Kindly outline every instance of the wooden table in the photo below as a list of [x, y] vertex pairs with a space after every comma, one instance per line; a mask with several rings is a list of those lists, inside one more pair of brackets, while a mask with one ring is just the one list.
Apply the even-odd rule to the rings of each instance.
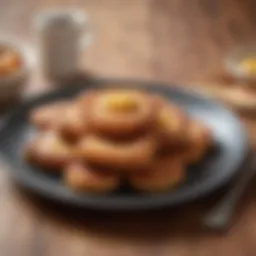
[[[93, 47], [84, 54], [84, 66], [98, 75], [116, 77], [133, 77], [158, 80], [165, 82], [187, 83], [206, 80], [210, 76], [222, 70], [223, 58], [231, 48], [241, 44], [245, 41], [256, 39], [256, 2], [251, 0], [122, 0], [12, 0], [0, 0], [0, 32], [18, 36], [29, 44], [35, 42], [32, 23], [35, 13], [45, 7], [68, 6], [78, 6], [89, 13], [97, 28], [97, 39]], [[229, 232], [222, 234], [216, 234], [203, 230], [199, 226], [200, 217], [215, 200], [217, 196], [168, 211], [144, 213], [107, 213], [88, 211], [80, 213], [58, 207], [28, 195], [14, 185], [9, 176], [4, 171], [7, 167], [1, 164], [0, 179], [0, 256], [78, 256], [82, 255], [99, 256], [171, 255], [184, 256], [208, 256], [213, 255], [252, 256], [256, 255], [256, 207], [255, 192], [252, 185], [246, 193], [235, 217], [234, 224]], [[28, 90], [28, 92], [45, 88], [45, 83], [35, 75]], [[250, 120], [250, 130], [255, 128], [254, 122]]]

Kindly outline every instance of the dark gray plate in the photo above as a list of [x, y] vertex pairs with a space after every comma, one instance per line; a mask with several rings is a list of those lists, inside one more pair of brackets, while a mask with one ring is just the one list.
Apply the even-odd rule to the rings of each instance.
[[[205, 195], [213, 191], [228, 182], [239, 170], [248, 152], [248, 148], [247, 139], [243, 127], [234, 114], [221, 105], [204, 97], [174, 86], [165, 86], [157, 83], [153, 83], [113, 80], [93, 80], [86, 82], [78, 82], [62, 89], [29, 100], [23, 103], [11, 113], [5, 121], [0, 132], [0, 152], [11, 166], [12, 174], [20, 184], [34, 192], [54, 200], [77, 206], [104, 209], [145, 209], [171, 206], [189, 201]], [[30, 110], [42, 104], [56, 100], [72, 97], [82, 90], [105, 87], [119, 84], [130, 87], [145, 87], [149, 90], [163, 95], [173, 100], [186, 109], [194, 116], [201, 119], [207, 123], [211, 129], [214, 135], [215, 143], [214, 149], [209, 154], [203, 162], [191, 168], [187, 179], [185, 183], [174, 191], [158, 194], [142, 194], [127, 190], [118, 191], [109, 195], [103, 195], [77, 194], [68, 189], [62, 182], [60, 178], [40, 171], [40, 169], [31, 166], [24, 162], [22, 155], [24, 147], [28, 138], [33, 132], [33, 128], [28, 121], [28, 117]]]

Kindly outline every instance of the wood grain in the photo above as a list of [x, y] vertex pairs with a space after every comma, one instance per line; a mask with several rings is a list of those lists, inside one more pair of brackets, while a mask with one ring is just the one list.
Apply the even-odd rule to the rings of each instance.
[[[47, 8], [60, 6], [67, 7], [77, 6], [89, 13], [97, 29], [95, 44], [83, 54], [84, 69], [101, 76], [118, 77], [133, 77], [185, 84], [206, 80], [213, 75], [223, 70], [223, 58], [233, 48], [247, 41], [256, 40], [256, 2], [252, 0], [193, 0], [75, 0], [22, 0], [0, 0], [0, 33], [14, 35], [34, 47], [36, 39], [33, 29], [33, 19], [37, 11]], [[152, 255], [203, 256], [220, 255], [245, 256], [256, 255], [256, 213], [255, 192], [252, 185], [247, 191], [235, 217], [234, 226], [227, 234], [214, 234], [201, 229], [199, 225], [200, 217], [222, 193], [222, 191], [205, 200], [174, 209], [159, 212], [113, 213], [87, 211], [83, 212], [54, 205], [29, 195], [15, 185], [8, 175], [8, 167], [1, 163], [0, 176], [0, 256], [7, 256], [66, 256], [70, 255], [79, 256], [85, 255], [98, 256], [121, 256]], [[35, 70], [27, 91], [30, 93], [47, 88], [48, 83], [39, 76]], [[252, 136], [256, 126], [254, 120], [244, 119]]]

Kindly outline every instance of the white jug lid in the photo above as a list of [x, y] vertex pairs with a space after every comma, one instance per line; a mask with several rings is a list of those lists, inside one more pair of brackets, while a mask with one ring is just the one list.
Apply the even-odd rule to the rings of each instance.
[[36, 28], [42, 30], [50, 26], [61, 25], [59, 26], [68, 25], [83, 26], [88, 20], [88, 15], [82, 11], [78, 9], [74, 8], [58, 8], [54, 9], [50, 9], [42, 11], [36, 16], [35, 20], [35, 24]]

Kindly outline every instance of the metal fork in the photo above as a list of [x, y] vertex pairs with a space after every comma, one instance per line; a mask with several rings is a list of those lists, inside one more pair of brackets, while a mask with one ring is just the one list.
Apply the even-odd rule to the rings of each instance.
[[256, 172], [256, 154], [254, 153], [249, 159], [249, 165], [246, 171], [242, 172], [236, 180], [233, 186], [221, 200], [203, 217], [202, 222], [203, 225], [209, 228], [217, 230], [225, 230], [230, 226], [232, 217], [235, 211], [236, 206], [248, 184], [255, 174]]

